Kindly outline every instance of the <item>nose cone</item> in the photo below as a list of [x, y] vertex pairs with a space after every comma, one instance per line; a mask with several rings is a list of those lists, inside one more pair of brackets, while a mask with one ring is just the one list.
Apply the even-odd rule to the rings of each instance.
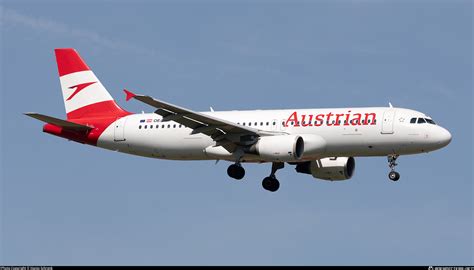
[[437, 133], [436, 138], [438, 144], [442, 147], [446, 146], [451, 142], [452, 138], [452, 136], [450, 132], [444, 128], [440, 127]]

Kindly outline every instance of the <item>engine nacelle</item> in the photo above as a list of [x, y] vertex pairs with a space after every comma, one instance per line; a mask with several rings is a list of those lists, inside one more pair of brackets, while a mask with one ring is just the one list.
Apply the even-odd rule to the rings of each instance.
[[299, 160], [302, 156], [304, 152], [304, 141], [302, 137], [297, 135], [280, 135], [276, 136], [270, 136], [260, 137], [257, 143], [251, 147], [251, 151], [259, 155], [263, 160], [268, 161], [277, 161], [281, 162], [294, 161]]
[[305, 160], [312, 159], [316, 159], [320, 158], [323, 153], [325, 152], [326, 146], [326, 142], [323, 137], [320, 136], [315, 134], [300, 134], [304, 141], [304, 150], [303, 157]]
[[335, 180], [347, 180], [351, 178], [354, 172], [355, 168], [355, 161], [353, 157], [339, 157], [335, 158], [325, 158], [313, 161], [298, 163], [296, 167], [296, 172], [310, 174], [315, 178], [334, 181]]

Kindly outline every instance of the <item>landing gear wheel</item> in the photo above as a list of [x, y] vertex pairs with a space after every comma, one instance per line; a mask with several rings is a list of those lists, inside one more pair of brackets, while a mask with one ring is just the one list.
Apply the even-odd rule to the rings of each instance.
[[400, 174], [393, 169], [397, 166], [397, 165], [396, 161], [399, 156], [400, 155], [394, 154], [392, 155], [390, 155], [387, 157], [388, 159], [389, 166], [391, 170], [389, 174], [388, 175], [390, 180], [394, 181], [398, 181], [400, 177]]
[[267, 177], [263, 179], [262, 184], [263, 188], [266, 190], [273, 192], [277, 191], [279, 189], [280, 185], [279, 181], [276, 178], [272, 177]]
[[237, 180], [241, 180], [245, 175], [245, 170], [242, 166], [235, 164], [233, 164], [228, 167], [227, 172], [230, 177], [235, 179]]
[[395, 171], [391, 171], [388, 176], [389, 176], [389, 179], [393, 181], [398, 181], [400, 177], [400, 174], [399, 173]]

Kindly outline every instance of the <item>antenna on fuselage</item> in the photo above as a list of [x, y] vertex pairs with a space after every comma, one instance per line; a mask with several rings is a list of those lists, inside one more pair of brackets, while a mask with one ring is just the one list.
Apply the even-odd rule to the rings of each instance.
[[392, 108], [394, 107], [392, 105], [389, 101], [389, 107]]
[[214, 110], [211, 105], [210, 110], [212, 112], [214, 112]]

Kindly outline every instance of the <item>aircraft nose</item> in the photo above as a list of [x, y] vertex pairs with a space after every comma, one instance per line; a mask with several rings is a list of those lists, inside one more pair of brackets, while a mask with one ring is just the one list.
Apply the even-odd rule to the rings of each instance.
[[452, 138], [452, 136], [450, 132], [447, 129], [440, 127], [440, 130], [439, 130], [437, 135], [438, 143], [443, 147], [447, 145], [451, 142]]

